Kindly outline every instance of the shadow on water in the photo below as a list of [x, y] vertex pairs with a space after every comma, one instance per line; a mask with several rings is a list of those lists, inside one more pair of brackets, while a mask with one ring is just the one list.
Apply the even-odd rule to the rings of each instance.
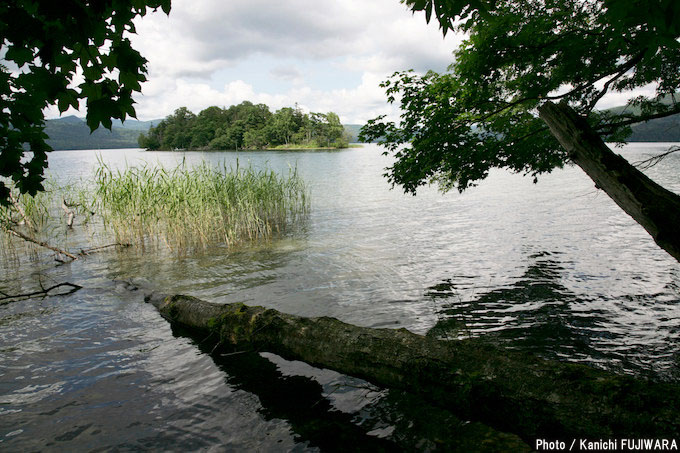
[[447, 410], [433, 406], [414, 395], [396, 390], [383, 390], [364, 381], [328, 370], [321, 370], [300, 362], [290, 362], [272, 354], [262, 354], [255, 352], [232, 352], [215, 349], [215, 344], [206, 339], [199, 340], [202, 334], [179, 327], [173, 327], [173, 335], [192, 338], [202, 352], [209, 355], [226, 376], [229, 385], [258, 397], [261, 407], [258, 411], [265, 420], [287, 420], [301, 450], [318, 449], [322, 451], [436, 451], [459, 452], [482, 451], [531, 451], [517, 436], [496, 431], [480, 423], [463, 421]]
[[485, 333], [501, 340], [507, 340], [517, 347], [538, 352], [546, 349], [558, 354], [567, 350], [573, 354], [584, 354], [589, 352], [591, 331], [585, 329], [596, 327], [603, 318], [591, 312], [587, 318], [579, 319], [571, 309], [578, 298], [560, 283], [561, 275], [564, 270], [556, 259], [551, 258], [551, 254], [543, 253], [530, 256], [532, 261], [522, 276], [511, 286], [497, 289], [478, 295], [475, 299], [468, 301], [461, 300], [455, 281], [450, 279], [430, 288], [426, 295], [434, 299], [444, 299], [446, 303], [440, 304], [439, 321], [427, 334], [442, 338], [480, 335]]
[[670, 378], [677, 373], [677, 364], [664, 371], [664, 376], [660, 376], [645, 363], [637, 361], [637, 356], [644, 356], [647, 345], [631, 337], [632, 333], [624, 327], [616, 329], [609, 328], [612, 305], [647, 306], [659, 295], [621, 296], [618, 300], [606, 299], [596, 296], [577, 296], [562, 284], [566, 270], [559, 261], [559, 254], [543, 252], [528, 256], [529, 265], [523, 274], [513, 284], [464, 298], [462, 294], [471, 289], [465, 277], [457, 276], [430, 287], [425, 295], [435, 303], [439, 320], [426, 335], [444, 339], [456, 339], [482, 336], [492, 342], [503, 342], [506, 346], [532, 352], [548, 358], [585, 362], [615, 371], [631, 373], [653, 377]]

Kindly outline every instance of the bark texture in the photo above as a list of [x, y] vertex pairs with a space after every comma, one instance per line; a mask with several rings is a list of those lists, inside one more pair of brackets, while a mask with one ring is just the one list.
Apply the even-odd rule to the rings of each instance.
[[172, 323], [202, 331], [202, 335], [211, 336], [223, 346], [239, 349], [272, 352], [290, 360], [300, 360], [316, 366], [355, 376], [384, 387], [407, 390], [448, 409], [461, 418], [482, 422], [498, 430], [516, 434], [532, 444], [537, 437], [589, 438], [612, 437], [677, 437], [680, 431], [680, 386], [666, 383], [653, 383], [626, 376], [618, 376], [581, 365], [543, 360], [531, 355], [504, 350], [481, 340], [442, 341], [414, 334], [404, 329], [376, 329], [353, 326], [329, 317], [303, 318], [260, 307], [251, 307], [241, 304], [213, 304], [188, 296], [147, 296], [146, 300], [158, 308], [161, 314]]
[[595, 183], [597, 187], [605, 191], [617, 204], [649, 233], [657, 244], [680, 262], [680, 196], [664, 188], [653, 181], [619, 155], [610, 150], [599, 135], [590, 126], [586, 120], [565, 104], [556, 104], [547, 102], [538, 108], [540, 116], [563, 147], [569, 153], [571, 160], [582, 168]]

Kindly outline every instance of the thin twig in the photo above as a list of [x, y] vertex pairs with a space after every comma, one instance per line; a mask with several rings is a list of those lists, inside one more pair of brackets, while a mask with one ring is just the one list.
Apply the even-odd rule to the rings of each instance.
[[107, 245], [89, 248], [85, 249], [81, 249], [81, 250], [78, 255], [83, 256], [89, 255], [90, 254], [96, 251], [99, 251], [104, 249], [118, 246], [123, 247], [129, 247], [132, 245], [128, 243], [112, 243], [114, 244], [109, 244]]
[[251, 352], [250, 350], [245, 350], [241, 351], [237, 351], [229, 353], [220, 354], [221, 357], [224, 357], [238, 355], [246, 353]]
[[14, 295], [7, 295], [3, 297], [0, 297], [0, 305], [3, 305], [12, 302], [20, 300], [24, 300], [40, 296], [45, 297], [49, 295], [49, 292], [57, 288], [64, 287], [70, 287], [71, 289], [66, 292], [55, 294], [58, 296], [62, 296], [71, 294], [77, 291], [82, 288], [82, 286], [75, 284], [67, 282], [63, 282], [54, 285], [48, 288], [43, 288], [42, 290], [29, 293]]
[[213, 354], [222, 344], [222, 341], [218, 341], [218, 342], [213, 348], [210, 352], [209, 354]]
[[661, 154], [639, 161], [633, 163], [632, 165], [642, 170], [648, 169], [654, 166], [660, 162], [669, 155], [680, 151], [680, 146], [676, 146], [671, 148], [667, 151]]

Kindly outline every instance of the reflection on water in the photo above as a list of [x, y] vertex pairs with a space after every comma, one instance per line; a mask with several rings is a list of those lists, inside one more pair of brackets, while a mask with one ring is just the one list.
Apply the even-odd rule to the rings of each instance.
[[[489, 435], [483, 429], [393, 392], [388, 393], [326, 370], [313, 370], [266, 355], [213, 357], [191, 339], [177, 334], [144, 300], [138, 287], [168, 293], [185, 293], [220, 303], [245, 302], [306, 316], [331, 316], [361, 326], [401, 328], [452, 339], [479, 335], [546, 356], [665, 379], [678, 379], [680, 353], [680, 267], [577, 169], [567, 168], [542, 178], [537, 185], [517, 175], [495, 172], [480, 186], [464, 194], [443, 194], [426, 187], [415, 198], [390, 189], [381, 174], [389, 162], [375, 146], [338, 152], [148, 153], [137, 151], [102, 151], [102, 159], [115, 168], [141, 161], [173, 166], [186, 158], [187, 165], [241, 161], [287, 173], [293, 165], [311, 186], [311, 214], [270, 241], [231, 249], [218, 245], [203, 252], [180, 256], [160, 250], [112, 250], [64, 265], [56, 265], [49, 255], [33, 261], [1, 261], [0, 291], [6, 294], [28, 293], [66, 280], [84, 287], [74, 294], [0, 304], [0, 450], [196, 450], [277, 451], [334, 450], [356, 438], [369, 449], [389, 449], [396, 444], [407, 450], [444, 449], [435, 439], [446, 439], [447, 448], [465, 450], [463, 440]], [[57, 179], [87, 178], [97, 161], [94, 153], [84, 151], [52, 153], [49, 167]], [[649, 171], [667, 187], [680, 191], [680, 159], [670, 159]], [[637, 144], [624, 150], [625, 157], [636, 161], [653, 150]], [[69, 240], [76, 244], [80, 233], [75, 229]], [[435, 415], [441, 422], [426, 423]]]
[[[213, 355], [217, 364], [227, 375], [228, 383], [236, 388], [257, 396], [262, 407], [257, 411], [266, 420], [286, 420], [295, 434], [296, 440], [310, 446], [332, 451], [389, 451], [395, 449], [395, 444], [379, 437], [369, 436], [365, 428], [354, 423], [352, 414], [333, 409], [330, 400], [323, 395], [323, 386], [315, 380], [302, 375], [284, 375], [274, 363], [256, 353], [237, 353], [217, 354]], [[211, 352], [213, 344], [204, 344], [202, 349], [206, 354]]]

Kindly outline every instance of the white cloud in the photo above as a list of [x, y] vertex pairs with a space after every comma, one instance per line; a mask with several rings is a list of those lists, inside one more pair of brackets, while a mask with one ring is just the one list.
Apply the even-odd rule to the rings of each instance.
[[[650, 98], [656, 97], [657, 83], [652, 83], [636, 89], [635, 91], [613, 92], [608, 93], [596, 104], [596, 109], [607, 110], [605, 109], [626, 105], [633, 97], [644, 96]], [[597, 87], [601, 89], [601, 85]]]
[[393, 117], [397, 115], [395, 107], [386, 106], [384, 93], [379, 86], [380, 79], [370, 75], [365, 75], [360, 85], [352, 88], [327, 91], [315, 90], [305, 86], [295, 87], [283, 93], [273, 94], [255, 91], [251, 85], [242, 80], [233, 81], [218, 89], [211, 88], [208, 84], [197, 82], [192, 83], [181, 80], [176, 81], [171, 96], [154, 96], [147, 102], [140, 102], [137, 107], [139, 118], [154, 119], [153, 112], [161, 111], [171, 113], [182, 105], [197, 113], [208, 106], [215, 105], [223, 107], [240, 103], [246, 100], [256, 103], [263, 103], [269, 106], [273, 111], [283, 107], [292, 106], [297, 102], [304, 111], [326, 112], [335, 111], [344, 123], [357, 123], [362, 124], [369, 119], [378, 115], [388, 113]]
[[[428, 69], [442, 70], [449, 64], [456, 41], [455, 36], [444, 40], [434, 24], [427, 25], [421, 15], [414, 17], [398, 0], [377, 0], [369, 2], [354, 0], [335, 1], [297, 0], [278, 2], [267, 0], [235, 0], [228, 2], [216, 0], [174, 0], [170, 18], [158, 13], [138, 21], [134, 44], [149, 61], [149, 81], [143, 87], [144, 96], [138, 98], [138, 115], [142, 118], [164, 117], [183, 104], [196, 112], [211, 105], [226, 105], [243, 100], [267, 103], [273, 109], [298, 102], [313, 111], [335, 111], [348, 121], [363, 121], [380, 113], [393, 111], [385, 102], [385, 96], [378, 84], [394, 71], [412, 68], [423, 72]], [[256, 81], [238, 73], [244, 62], [262, 62], [262, 72]], [[302, 68], [313, 64], [316, 85]], [[333, 80], [334, 87], [322, 86], [324, 79]], [[271, 88], [262, 81], [263, 77], [271, 78]], [[225, 70], [235, 77], [224, 81]]]
[[[138, 34], [131, 37], [134, 45], [149, 61], [149, 80], [143, 86], [143, 96], [136, 96], [136, 108], [139, 119], [154, 119], [164, 117], [183, 105], [197, 113], [210, 105], [227, 106], [247, 100], [269, 105], [272, 110], [298, 103], [308, 111], [336, 111], [344, 122], [361, 123], [382, 113], [396, 119], [397, 107], [388, 104], [379, 83], [398, 70], [413, 69], [421, 73], [431, 69], [442, 72], [452, 60], [452, 53], [462, 38], [450, 33], [445, 40], [435, 22], [427, 25], [422, 14], [412, 14], [399, 0], [282, 0], [173, 0], [173, 8], [169, 17], [159, 11], [136, 21]], [[598, 109], [625, 104], [631, 94], [609, 94], [599, 102]], [[46, 110], [47, 117], [58, 116], [57, 108]], [[654, 86], [640, 91], [652, 95]]]
[[[399, 0], [326, 0], [289, 0], [282, 2], [269, 0], [174, 0], [170, 17], [158, 12], [136, 20], [137, 35], [132, 36], [133, 46], [148, 59], [149, 79], [143, 86], [143, 96], [136, 96], [139, 119], [163, 118], [182, 105], [197, 112], [211, 105], [226, 106], [246, 100], [266, 103], [273, 109], [298, 103], [312, 111], [336, 111], [344, 121], [362, 122], [379, 114], [394, 112], [394, 108], [387, 105], [379, 83], [395, 71], [413, 68], [421, 73], [429, 69], [443, 70], [450, 62], [458, 38], [450, 34], [445, 40], [435, 24], [426, 24], [422, 14], [413, 15]], [[47, 116], [54, 116], [55, 111], [49, 110]]]
[[304, 75], [300, 70], [293, 66], [278, 66], [269, 71], [269, 73], [273, 78], [282, 80], [290, 82], [296, 85], [300, 85], [304, 83]]

